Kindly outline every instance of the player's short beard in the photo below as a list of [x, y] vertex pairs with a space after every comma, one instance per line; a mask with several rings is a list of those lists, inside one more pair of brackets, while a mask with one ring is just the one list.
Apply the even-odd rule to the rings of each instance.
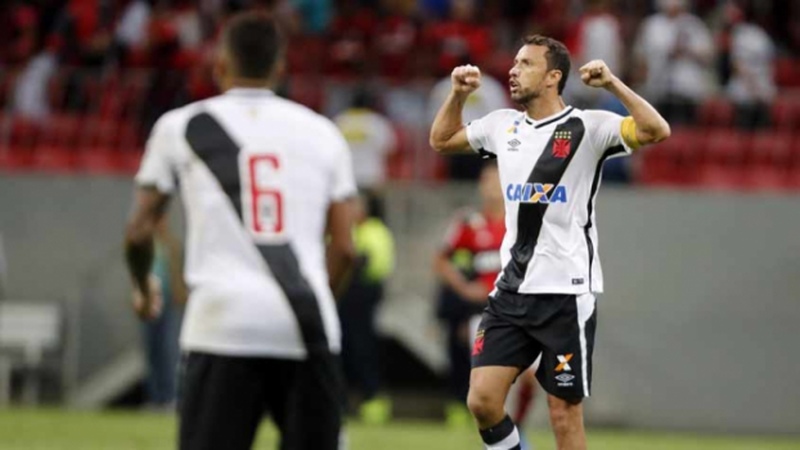
[[521, 106], [525, 107], [534, 99], [540, 96], [540, 92], [537, 90], [533, 90], [531, 91], [525, 92], [520, 95], [516, 97], [512, 97], [512, 101], [517, 104]]

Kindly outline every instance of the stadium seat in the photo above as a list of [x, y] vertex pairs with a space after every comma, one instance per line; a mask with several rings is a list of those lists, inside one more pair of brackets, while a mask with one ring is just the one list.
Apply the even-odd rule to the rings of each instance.
[[107, 147], [111, 147], [116, 146], [119, 129], [119, 122], [112, 119], [97, 117], [89, 117], [84, 120], [81, 135], [78, 144], [80, 148]]
[[79, 137], [80, 132], [81, 120], [80, 116], [71, 114], [56, 114], [49, 117], [46, 124], [43, 128], [39, 145], [52, 146], [59, 146], [71, 148], [75, 146]]
[[698, 108], [698, 123], [703, 126], [720, 127], [729, 127], [733, 126], [735, 117], [735, 107], [729, 100], [723, 97], [716, 97], [705, 100]]
[[640, 155], [641, 163], [636, 172], [635, 177], [638, 181], [646, 184], [663, 185], [681, 185], [695, 183], [697, 176], [697, 164], [700, 159], [706, 136], [702, 130], [691, 129], [676, 129], [668, 140], [643, 150]]
[[700, 165], [700, 183], [706, 187], [730, 189], [742, 187], [745, 175], [745, 168], [744, 164], [747, 150], [748, 134], [730, 130], [718, 130], [710, 134], [706, 142], [705, 152]]
[[9, 145], [13, 147], [28, 149], [33, 148], [39, 136], [40, 127], [38, 123], [30, 119], [16, 116], [10, 116], [2, 121], [9, 133]]
[[781, 58], [778, 58], [775, 63], [775, 79], [779, 87], [800, 87], [800, 60], [789, 57], [785, 57]]
[[800, 123], [800, 96], [794, 95], [781, 95], [774, 100], [771, 111], [773, 127], [780, 130], [795, 130]]
[[90, 147], [79, 149], [76, 154], [76, 167], [79, 171], [90, 174], [112, 174], [118, 172], [118, 153], [115, 149], [107, 147]]
[[62, 146], [39, 145], [33, 153], [32, 168], [39, 171], [55, 173], [68, 173], [73, 171], [75, 167], [75, 153], [73, 149]]

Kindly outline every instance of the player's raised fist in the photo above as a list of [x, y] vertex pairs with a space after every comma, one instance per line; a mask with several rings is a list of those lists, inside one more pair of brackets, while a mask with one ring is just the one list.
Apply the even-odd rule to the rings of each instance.
[[579, 71], [583, 83], [592, 87], [607, 87], [612, 81], [614, 76], [603, 60], [593, 60], [581, 67]]
[[471, 65], [464, 65], [454, 68], [451, 74], [451, 78], [453, 91], [463, 94], [469, 94], [480, 88], [481, 77], [481, 73], [478, 67]]

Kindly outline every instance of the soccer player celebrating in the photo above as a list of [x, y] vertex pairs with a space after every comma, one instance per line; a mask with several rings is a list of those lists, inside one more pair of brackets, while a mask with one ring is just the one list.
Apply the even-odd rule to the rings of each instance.
[[506, 232], [501, 249], [503, 269], [495, 284], [477, 334], [467, 402], [487, 449], [520, 449], [519, 431], [504, 410], [505, 399], [515, 378], [541, 354], [537, 378], [547, 392], [551, 423], [559, 450], [586, 449], [582, 402], [590, 393], [596, 316], [594, 295], [603, 291], [602, 273], [597, 254], [597, 231], [595, 225], [595, 198], [600, 182], [602, 165], [606, 159], [630, 154], [639, 147], [666, 139], [670, 133], [669, 125], [657, 111], [616, 77], [601, 60], [591, 61], [579, 70], [584, 84], [607, 90], [619, 98], [631, 115], [624, 118], [609, 112], [578, 109], [565, 105], [561, 97], [571, 65], [567, 47], [554, 39], [538, 35], [525, 38], [509, 72], [510, 97], [524, 110], [500, 109], [464, 126], [460, 115], [468, 96], [480, 86], [480, 70], [473, 66], [459, 66], [451, 72], [452, 90], [435, 118], [430, 135], [430, 145], [440, 153], [476, 152], [497, 158], [506, 209]]
[[344, 400], [343, 378], [336, 357], [340, 347], [340, 331], [331, 289], [341, 282], [354, 256], [350, 199], [356, 192], [347, 143], [331, 121], [296, 103], [279, 98], [269, 90], [283, 66], [285, 44], [271, 17], [257, 13], [246, 13], [231, 19], [222, 35], [215, 76], [224, 94], [165, 113], [154, 126], [138, 173], [135, 206], [126, 235], [127, 261], [135, 286], [141, 293], [137, 311], [145, 320], [157, 313], [156, 295], [147, 282], [153, 255], [153, 232], [178, 181], [186, 210], [188, 243], [185, 274], [190, 291], [180, 342], [185, 356], [180, 372], [179, 437], [181, 450], [249, 450], [264, 413], [269, 412], [281, 434], [281, 450], [338, 450]]

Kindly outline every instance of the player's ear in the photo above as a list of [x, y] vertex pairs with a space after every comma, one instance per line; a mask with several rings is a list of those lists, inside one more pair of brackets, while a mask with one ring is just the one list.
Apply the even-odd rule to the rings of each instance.
[[555, 69], [549, 71], [547, 75], [548, 81], [548, 87], [554, 86], [557, 87], [561, 80], [563, 76], [562, 70]]

